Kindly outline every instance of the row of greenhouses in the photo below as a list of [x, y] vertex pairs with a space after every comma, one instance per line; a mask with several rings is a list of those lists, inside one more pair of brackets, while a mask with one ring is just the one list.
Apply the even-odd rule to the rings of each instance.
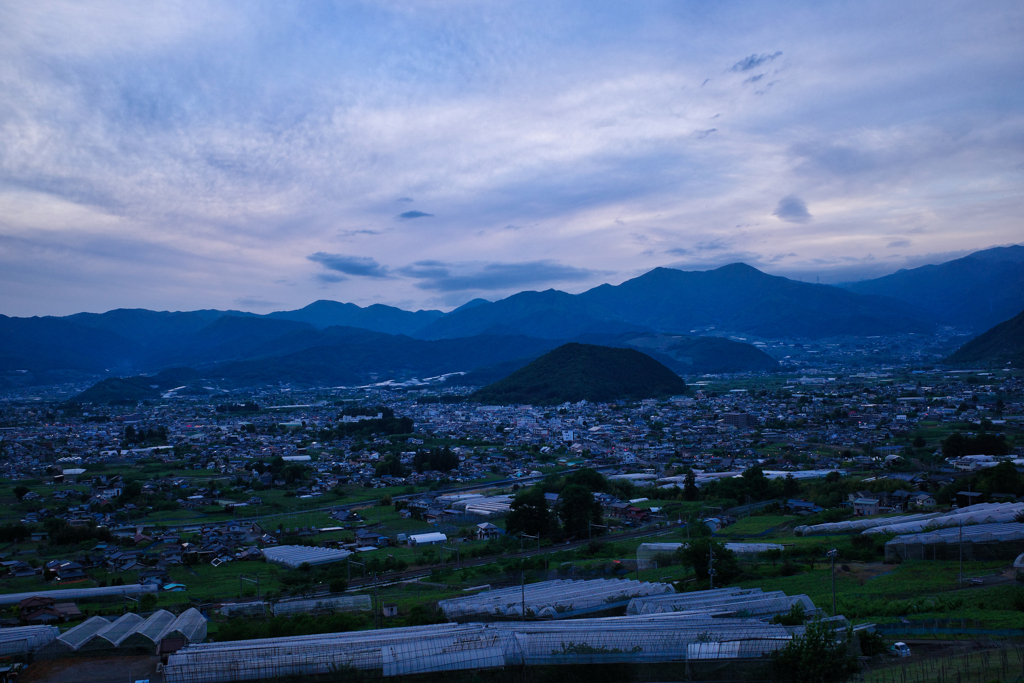
[[641, 597], [632, 599], [627, 608], [627, 614], [632, 615], [683, 612], [695, 615], [743, 617], [769, 617], [789, 612], [798, 605], [807, 615], [814, 615], [818, 610], [807, 595], [788, 596], [782, 591], [762, 592], [760, 588], [742, 589], [737, 587], [716, 590]]
[[986, 503], [974, 505], [951, 512], [939, 512], [902, 515], [887, 517], [862, 517], [838, 522], [796, 527], [793, 532], [798, 536], [853, 533], [866, 533], [900, 534], [920, 532], [932, 528], [975, 524], [1009, 522], [1024, 511], [1024, 503]]
[[439, 601], [438, 606], [450, 621], [472, 621], [514, 619], [526, 618], [537, 619], [560, 619], [620, 611], [634, 598], [675, 592], [671, 584], [646, 582], [624, 579], [600, 579], [596, 580], [556, 580], [485, 592]]
[[60, 634], [59, 628], [52, 626], [42, 625], [38, 626], [29, 626], [0, 629], [0, 657], [24, 656], [36, 652], [55, 640]]
[[885, 560], [952, 560], [961, 558], [967, 560], [1011, 559], [1024, 550], [1024, 523], [1011, 522], [957, 526], [933, 529], [920, 533], [898, 535], [885, 544]]
[[[643, 543], [638, 546], [636, 555], [638, 564], [640, 569], [656, 568], [659, 556], [673, 555], [681, 548], [685, 547], [687, 543], [676, 543], [657, 542], [653, 543]], [[783, 545], [771, 543], [753, 543], [729, 542], [724, 544], [724, 547], [742, 558], [753, 559], [769, 551], [783, 551]]]
[[268, 611], [276, 616], [289, 616], [297, 614], [326, 614], [351, 611], [369, 611], [372, 607], [370, 595], [335, 595], [315, 599], [297, 600], [286, 600], [270, 603], [260, 600], [232, 603], [223, 603], [216, 609], [220, 615], [228, 618], [239, 617], [265, 616]]
[[165, 610], [159, 610], [146, 619], [134, 613], [127, 613], [112, 621], [100, 616], [95, 616], [59, 635], [37, 651], [42, 656], [53, 656], [98, 650], [146, 651], [155, 653], [162, 643], [173, 641], [178, 644], [199, 643], [206, 639], [208, 622], [198, 610], [191, 608], [177, 616]]
[[213, 683], [266, 680], [330, 674], [353, 669], [372, 675], [388, 677], [519, 666], [632, 663], [649, 664], [684, 662], [690, 659], [731, 659], [758, 658], [788, 644], [794, 629], [751, 619], [695, 617], [680, 613], [556, 621], [443, 624], [429, 626], [193, 645], [171, 655], [163, 672], [166, 683]]
[[1024, 513], [1024, 503], [995, 503], [973, 505], [962, 509], [925, 520], [912, 521], [892, 519], [888, 523], [865, 530], [864, 534], [912, 534], [942, 528], [986, 524], [994, 524], [1014, 522], [1018, 516]]

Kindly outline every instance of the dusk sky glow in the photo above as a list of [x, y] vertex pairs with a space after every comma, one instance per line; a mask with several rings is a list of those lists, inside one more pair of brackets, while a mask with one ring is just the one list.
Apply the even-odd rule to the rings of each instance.
[[448, 310], [478, 296], [493, 300], [526, 289], [581, 291], [605, 282], [616, 284], [661, 265], [699, 271], [740, 260], [772, 274], [831, 282], [868, 278], [1024, 239], [1024, 2], [904, 2], [433, 2], [61, 2], [14, 0], [0, 7], [0, 314], [28, 316], [140, 307], [160, 310], [241, 309], [262, 313], [301, 307], [317, 299]]

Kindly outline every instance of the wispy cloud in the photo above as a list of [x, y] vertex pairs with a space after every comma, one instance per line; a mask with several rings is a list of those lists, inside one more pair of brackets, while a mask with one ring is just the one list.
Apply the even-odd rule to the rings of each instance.
[[737, 72], [748, 71], [758, 67], [777, 58], [782, 55], [782, 51], [778, 51], [772, 54], [765, 53], [761, 54], [753, 54], [739, 61], [732, 66], [731, 71]]
[[264, 308], [277, 307], [283, 305], [281, 302], [269, 300], [263, 297], [257, 296], [245, 296], [234, 299], [234, 303], [245, 308]]
[[323, 266], [329, 270], [352, 276], [374, 278], [386, 278], [390, 277], [386, 268], [379, 264], [374, 258], [318, 252], [307, 257], [307, 259]]
[[431, 261], [420, 262], [401, 270], [402, 274], [419, 280], [417, 286], [422, 289], [444, 292], [457, 292], [473, 290], [492, 291], [534, 287], [558, 283], [575, 282], [590, 279], [595, 275], [594, 271], [565, 265], [557, 262], [546, 260], [520, 263], [449, 264]]
[[406, 220], [429, 217], [433, 217], [433, 214], [423, 212], [414, 210], [403, 212], [397, 217], [401, 220]]
[[[0, 133], [0, 314], [30, 315], [130, 307], [166, 309], [227, 308], [248, 295], [298, 308], [323, 295], [358, 303], [455, 302], [473, 287], [493, 298], [523, 287], [577, 288], [622, 279], [675, 259], [694, 269], [742, 259], [780, 273], [793, 268], [853, 267], [896, 268], [918, 254], [949, 253], [1020, 240], [1023, 115], [1007, 89], [1024, 61], [1024, 44], [1010, 28], [1024, 22], [1020, 0], [991, 0], [984, 13], [967, 4], [915, 3], [913, 25], [899, 19], [892, 5], [712, 3], [696, 13], [676, 3], [645, 4], [643, 12], [622, 3], [480, 3], [152, 3], [127, 12], [115, 2], [0, 2]], [[883, 247], [907, 235], [910, 245]]]

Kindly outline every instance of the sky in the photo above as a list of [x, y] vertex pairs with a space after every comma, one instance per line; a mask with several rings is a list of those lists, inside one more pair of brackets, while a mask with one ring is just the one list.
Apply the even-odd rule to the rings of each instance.
[[7, 0], [0, 10], [0, 315], [60, 315], [117, 308], [291, 310], [319, 299], [447, 310], [475, 298], [498, 299], [522, 290], [582, 291], [605, 282], [617, 284], [660, 266], [702, 271], [740, 260], [771, 274], [826, 283], [855, 281], [1024, 240], [1024, 2], [974, 2], [559, 1], [451, 0], [168, 2]]

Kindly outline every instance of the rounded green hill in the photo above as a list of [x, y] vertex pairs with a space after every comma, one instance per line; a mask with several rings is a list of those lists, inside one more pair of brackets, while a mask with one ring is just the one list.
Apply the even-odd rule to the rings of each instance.
[[576, 343], [568, 343], [549, 352], [505, 378], [481, 389], [471, 397], [481, 403], [549, 405], [586, 400], [592, 402], [607, 402], [625, 399], [657, 398], [685, 393], [687, 388], [684, 381], [666, 366], [640, 351]]

